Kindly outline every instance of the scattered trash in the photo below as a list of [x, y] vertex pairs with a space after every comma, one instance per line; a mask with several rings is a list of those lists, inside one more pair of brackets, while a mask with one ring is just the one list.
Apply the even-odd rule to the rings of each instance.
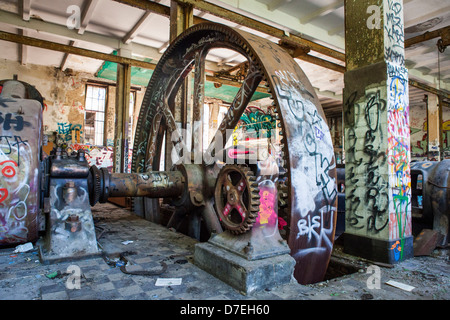
[[60, 276], [61, 275], [60, 271], [56, 271], [45, 275], [46, 277], [50, 279], [54, 279]]
[[182, 278], [158, 278], [156, 281], [155, 286], [166, 286], [181, 285], [182, 281]]
[[132, 243], [135, 241], [127, 240], [120, 243], [124, 244], [122, 245], [127, 245]]
[[33, 250], [33, 244], [31, 242], [21, 245], [17, 246], [14, 251], [14, 253], [18, 253], [27, 252]]
[[121, 267], [126, 265], [126, 262], [121, 260], [117, 260], [115, 263], [116, 268], [117, 267]]
[[366, 293], [361, 295], [361, 300], [370, 300], [374, 299], [373, 295], [369, 293]]
[[415, 287], [405, 284], [392, 280], [390, 280], [385, 283], [389, 285], [409, 292], [416, 288]]
[[330, 296], [338, 296], [341, 294], [339, 293], [331, 293]]

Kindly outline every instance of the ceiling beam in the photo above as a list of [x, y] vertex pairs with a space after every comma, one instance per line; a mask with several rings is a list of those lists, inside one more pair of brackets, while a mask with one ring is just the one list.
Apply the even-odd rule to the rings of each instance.
[[[118, 56], [111, 54], [107, 54], [95, 51], [58, 43], [10, 33], [2, 31], [0, 31], [0, 40], [8, 41], [21, 44], [27, 43], [27, 45], [55, 51], [77, 55], [90, 58], [122, 64], [127, 64], [138, 67], [154, 70], [156, 67], [156, 63], [147, 62], [129, 58]], [[237, 87], [241, 87], [242, 83], [230, 80], [218, 78], [210, 75], [206, 75], [206, 81], [215, 82]], [[261, 86], [255, 91], [259, 92], [268, 93], [268, 88]]]
[[338, 0], [326, 6], [320, 8], [309, 14], [305, 15], [305, 16], [300, 18], [300, 22], [303, 24], [306, 24], [317, 18], [324, 16], [338, 9], [339, 8], [344, 6], [344, 0]]
[[434, 88], [430, 86], [420, 82], [416, 81], [412, 79], [408, 79], [408, 83], [412, 86], [423, 90], [429, 92], [447, 99], [450, 99], [450, 95], [448, 92]]
[[125, 36], [122, 40], [123, 43], [128, 44], [133, 41], [133, 40], [143, 28], [147, 25], [150, 20], [150, 18], [153, 13], [150, 11], [146, 11], [139, 20], [133, 27]]
[[85, 4], [83, 8], [83, 13], [82, 11], [81, 18], [80, 27], [78, 30], [78, 34], [80, 34], [80, 35], [84, 33], [93, 15], [93, 13], [96, 7], [99, 2], [99, 0], [85, 0]]
[[86, 49], [71, 46], [54, 42], [43, 40], [21, 35], [0, 31], [0, 40], [3, 40], [36, 47], [66, 53], [78, 55], [90, 58], [95, 59], [113, 62], [121, 64], [126, 64], [147, 69], [154, 69], [156, 65], [152, 63], [147, 62], [134, 59], [128, 58]]
[[[151, 19], [152, 14], [154, 14], [153, 12], [149, 10], [145, 10], [144, 14], [142, 16], [129, 32], [128, 32], [122, 40], [124, 44], [125, 43], [128, 44], [133, 41], [133, 40], [145, 27]], [[155, 3], [157, 3], [161, 2], [161, 0], [156, 0]]]
[[[60, 66], [60, 70], [63, 71], [65, 70], [67, 62], [68, 62], [69, 54], [67, 53], [65, 53], [63, 59], [61, 61]], [[73, 46], [72, 47], [76, 46], [76, 41], [71, 40], [69, 43], [69, 46]]]
[[429, 12], [422, 16], [416, 18], [412, 20], [405, 21], [404, 25], [405, 29], [427, 21], [441, 15], [446, 12], [450, 11], [450, 6], [446, 6], [446, 7], [430, 12]]
[[[249, 28], [272, 36], [281, 39], [288, 39], [301, 45], [309, 47], [313, 50], [341, 61], [345, 61], [345, 54], [322, 45], [295, 35], [287, 35], [285, 30], [280, 29], [256, 20], [245, 16], [236, 12], [229, 10], [209, 2], [193, 0], [177, 0], [177, 2], [192, 6], [196, 9], [216, 16], [238, 24]], [[170, 16], [170, 7], [145, 0], [114, 0], [114, 1], [136, 7], [145, 10], [152, 10], [152, 11], [166, 16]], [[194, 24], [201, 22], [208, 21], [198, 17], [194, 17]]]
[[308, 47], [299, 46], [297, 43], [284, 39], [279, 41], [279, 45], [283, 47], [292, 57], [332, 70], [342, 73], [345, 73], [346, 67], [339, 64], [328, 61], [312, 55], [308, 54], [310, 51]]
[[312, 50], [342, 61], [345, 61], [345, 54], [333, 49], [295, 35], [287, 35], [285, 31], [246, 16], [205, 1], [187, 0], [177, 0], [178, 2], [188, 4], [201, 11], [207, 12], [222, 18], [242, 25], [249, 28], [268, 34], [277, 38], [290, 40], [304, 46], [308, 47]]
[[447, 66], [442, 66], [435, 68], [431, 69], [423, 74], [429, 74], [438, 76], [439, 72], [440, 73], [440, 77], [442, 81], [444, 78], [448, 78], [450, 77], [450, 73], [446, 72], [449, 70], [450, 70], [450, 64], [445, 65]]
[[[25, 65], [27, 64], [28, 56], [28, 48], [27, 46], [23, 44], [19, 44], [19, 61], [21, 65]], [[19, 35], [26, 36], [27, 36], [27, 32], [26, 30], [18, 29]]]
[[116, 50], [120, 48], [129, 48], [133, 53], [154, 59], [159, 60], [161, 56], [157, 49], [147, 46], [135, 43], [128, 45], [122, 43], [121, 39], [118, 39], [86, 31], [81, 35], [75, 30], [69, 30], [66, 26], [48, 22], [32, 18], [28, 21], [23, 21], [18, 15], [8, 11], [0, 10], [0, 21], [7, 24], [18, 28], [43, 32], [61, 37], [65, 39], [77, 41], [82, 41], [112, 48]]
[[[286, 0], [273, 0], [271, 2], [267, 4], [267, 8], [269, 11], [273, 11], [277, 9], [281, 6], [283, 5]], [[290, 0], [288, 0], [286, 1], [290, 2]]]
[[[78, 30], [78, 34], [83, 35], [92, 17], [94, 10], [98, 3], [98, 0], [87, 0], [85, 3], [81, 17], [80, 27]], [[67, 53], [65, 53], [60, 65], [60, 69], [63, 70], [65, 69], [65, 66], [68, 61], [70, 55]], [[69, 44], [71, 46], [76, 46], [76, 41], [72, 40], [71, 40]]]
[[23, 20], [27, 21], [30, 19], [31, 11], [31, 4], [32, 0], [19, 0], [19, 13], [22, 17]]
[[[24, 21], [28, 21], [30, 20], [31, 8], [31, 0], [19, 0], [19, 5], [18, 3], [19, 10], [19, 14]], [[27, 64], [28, 54], [28, 49], [26, 45], [24, 44], [19, 44], [19, 60], [22, 65], [26, 65]], [[25, 36], [27, 35], [27, 31], [22, 29], [18, 29], [18, 31], [19, 35], [23, 35]]]
[[[196, 9], [225, 19], [238, 24], [267, 34], [280, 39], [289, 41], [331, 57], [341, 61], [345, 61], [345, 54], [327, 47], [294, 35], [286, 35], [285, 31], [253, 19], [247, 17], [233, 11], [203, 1], [187, 0], [176, 0], [180, 3], [191, 5]], [[150, 10], [165, 16], [170, 17], [170, 7], [165, 6], [157, 3], [144, 0], [113, 0], [117, 2], [145, 10]], [[345, 72], [345, 67], [310, 55], [300, 55], [296, 58], [327, 68], [340, 72]], [[194, 24], [207, 21], [203, 18], [194, 16]], [[161, 47], [160, 52], [165, 49]]]
[[409, 47], [415, 44], [419, 43], [439, 37], [441, 37], [450, 36], [450, 25], [433, 31], [426, 32], [422, 34], [405, 40], [404, 44], [405, 48]]

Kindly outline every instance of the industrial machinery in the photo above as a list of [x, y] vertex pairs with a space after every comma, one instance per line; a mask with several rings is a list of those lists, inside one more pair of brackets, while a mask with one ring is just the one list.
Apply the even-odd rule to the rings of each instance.
[[[71, 155], [60, 149], [44, 160], [39, 158], [42, 119], [36, 111], [41, 105], [24, 94], [11, 96], [6, 82], [0, 99], [1, 171], [6, 178], [0, 182], [0, 244], [36, 240], [35, 225], [45, 198], [51, 207], [46, 220], [46, 234], [41, 256], [44, 261], [98, 254], [90, 206], [113, 197], [133, 197], [133, 211], [151, 221], [176, 228], [186, 225], [186, 233], [198, 239], [205, 229], [209, 239], [195, 247], [195, 261], [197, 265], [246, 293], [289, 281], [293, 275], [301, 284], [321, 281], [325, 274], [333, 245], [337, 213], [336, 166], [331, 138], [322, 108], [313, 88], [299, 66], [287, 52], [272, 42], [240, 30], [213, 23], [204, 23], [193, 26], [175, 39], [159, 61], [147, 88], [139, 116], [135, 136], [131, 173], [111, 173], [106, 170], [88, 166], [82, 150]], [[216, 133], [203, 152], [202, 126], [196, 126], [204, 97], [206, 55], [217, 48], [232, 50], [246, 58], [248, 68], [242, 84]], [[228, 131], [234, 129], [253, 95], [261, 86], [268, 89], [276, 111], [277, 131], [263, 155], [246, 146], [226, 148]], [[193, 81], [192, 130], [192, 148], [180, 132], [183, 122], [177, 115], [182, 107], [179, 102], [180, 92], [192, 73]], [[286, 233], [282, 238], [279, 231], [279, 216], [287, 222]], [[22, 173], [20, 177], [13, 174], [19, 167]]]
[[444, 247], [450, 242], [450, 231], [449, 227], [450, 211], [450, 159], [445, 159], [441, 161], [420, 161], [411, 163], [411, 182], [412, 196], [411, 201], [413, 224], [413, 232], [417, 234], [423, 229], [426, 228], [438, 231], [441, 236], [441, 240], [438, 245]]

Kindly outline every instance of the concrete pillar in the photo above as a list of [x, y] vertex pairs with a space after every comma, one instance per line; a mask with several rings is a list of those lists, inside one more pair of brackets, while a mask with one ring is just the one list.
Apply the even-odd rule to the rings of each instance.
[[439, 104], [439, 96], [432, 94], [428, 94], [427, 99], [427, 129], [428, 149], [427, 156], [428, 160], [440, 160], [441, 139], [440, 130], [442, 120], [441, 120]]
[[344, 77], [345, 84], [344, 95], [344, 125], [346, 161], [346, 233], [344, 237], [344, 252], [379, 262], [394, 263], [413, 256], [413, 239], [411, 233], [410, 135], [409, 120], [408, 72], [405, 67], [404, 48], [403, 0], [347, 0], [345, 5], [346, 35], [346, 59], [347, 71]]

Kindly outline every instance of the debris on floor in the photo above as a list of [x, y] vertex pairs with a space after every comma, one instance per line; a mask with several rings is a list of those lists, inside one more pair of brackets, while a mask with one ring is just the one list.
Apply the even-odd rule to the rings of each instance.
[[[379, 289], [370, 289], [368, 285], [370, 276], [375, 274], [366, 271], [375, 264], [343, 253], [341, 246], [335, 245], [330, 266], [330, 277], [321, 282], [308, 285], [301, 285], [294, 281], [288, 284], [260, 291], [250, 296], [244, 296], [223, 282], [197, 267], [193, 258], [197, 241], [187, 236], [150, 222], [112, 204], [98, 204], [92, 208], [95, 221], [102, 226], [96, 230], [101, 234], [98, 240], [103, 256], [73, 261], [64, 261], [49, 265], [40, 264], [35, 250], [14, 254], [14, 248], [0, 249], [0, 300], [137, 300], [205, 300], [210, 299], [223, 301], [234, 300], [318, 300], [450, 300], [449, 248], [436, 248], [430, 255], [415, 257], [394, 265], [378, 266], [381, 279]], [[385, 283], [391, 280], [416, 288], [411, 291], [405, 291]], [[134, 239], [125, 248], [122, 243], [125, 239]], [[69, 271], [78, 268], [78, 275]]]

